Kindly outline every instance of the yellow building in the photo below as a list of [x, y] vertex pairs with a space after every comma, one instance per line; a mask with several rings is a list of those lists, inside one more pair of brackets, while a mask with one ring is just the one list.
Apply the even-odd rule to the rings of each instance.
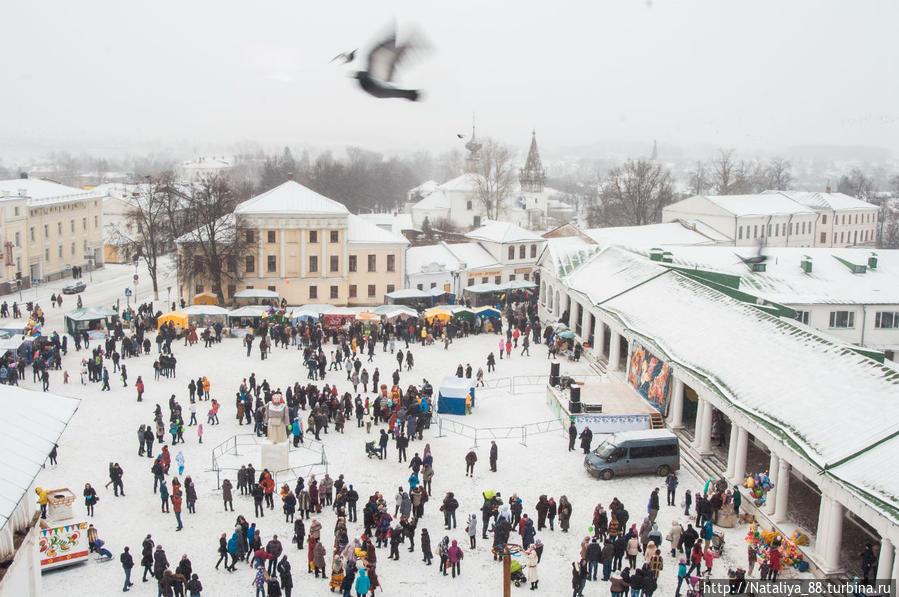
[[102, 192], [86, 191], [45, 180], [22, 178], [0, 181], [0, 203], [3, 207], [4, 269], [0, 283], [5, 283], [8, 289], [14, 289], [16, 274], [20, 274], [26, 287], [36, 280], [54, 280], [68, 275], [73, 266], [103, 265], [102, 218]]
[[[311, 303], [328, 303], [334, 305], [374, 305], [382, 303], [384, 294], [403, 287], [405, 238], [384, 230], [360, 217], [349, 213], [346, 207], [291, 180], [267, 192], [241, 203], [234, 212], [248, 250], [239, 266], [242, 281], [230, 284], [223, 290], [227, 300], [237, 292], [250, 288], [274, 290], [291, 305]], [[195, 295], [212, 289], [208, 280], [188, 279], [179, 272], [180, 295], [191, 301]]]

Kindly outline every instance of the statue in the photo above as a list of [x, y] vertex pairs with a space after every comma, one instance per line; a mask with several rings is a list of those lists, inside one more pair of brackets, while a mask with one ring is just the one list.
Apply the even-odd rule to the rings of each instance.
[[266, 408], [264, 420], [267, 426], [267, 437], [273, 443], [278, 444], [287, 441], [287, 435], [286, 428], [290, 424], [288, 408], [280, 393], [275, 393]]

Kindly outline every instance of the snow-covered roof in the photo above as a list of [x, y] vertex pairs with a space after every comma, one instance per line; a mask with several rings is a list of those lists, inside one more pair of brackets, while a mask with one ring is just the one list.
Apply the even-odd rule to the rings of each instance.
[[409, 244], [408, 240], [402, 235], [384, 229], [364, 218], [350, 213], [347, 220], [348, 224], [347, 237], [349, 243], [370, 244], [384, 244], [405, 245]]
[[78, 408], [81, 400], [60, 396], [52, 393], [31, 391], [4, 384], [0, 386], [0, 402], [4, 422], [0, 436], [0, 451], [6, 464], [0, 468], [0, 528], [4, 527], [22, 499], [34, 499], [34, 495], [26, 496], [34, 480], [43, 467], [45, 460]]
[[26, 198], [28, 205], [34, 206], [94, 199], [102, 199], [104, 196], [103, 192], [96, 189], [86, 191], [82, 189], [61, 184], [52, 181], [30, 178], [25, 179], [17, 178], [18, 179], [0, 180], [0, 199], [9, 198]]
[[292, 180], [289, 180], [268, 191], [241, 203], [235, 208], [235, 213], [241, 215], [259, 215], [276, 214], [345, 215], [349, 213], [346, 207], [340, 203], [324, 196]]
[[469, 270], [487, 267], [499, 267], [496, 259], [477, 243], [457, 243], [453, 244], [441, 242], [435, 245], [412, 247], [406, 250], [406, 271], [408, 275], [446, 271], [451, 271], [465, 268]]
[[842, 193], [830, 193], [791, 191], [766, 191], [765, 194], [774, 193], [778, 193], [806, 206], [815, 209], [827, 209], [836, 211], [851, 210], [870, 210], [877, 209], [876, 205], [852, 197]]
[[491, 221], [482, 226], [465, 234], [465, 237], [475, 240], [498, 243], [512, 243], [541, 241], [545, 240], [537, 234], [512, 223], [503, 221]]
[[547, 238], [544, 253], [539, 260], [543, 266], [553, 271], [557, 278], [562, 279], [579, 266], [587, 261], [590, 256], [598, 252], [602, 248], [594, 242], [590, 242], [579, 236]]
[[376, 214], [359, 214], [360, 217], [384, 230], [391, 232], [398, 235], [404, 230], [415, 230], [411, 214], [405, 213], [378, 213]]
[[197, 304], [195, 305], [189, 305], [179, 311], [187, 315], [225, 315], [229, 314], [229, 309], [215, 305], [205, 305]]
[[385, 297], [393, 299], [423, 299], [430, 298], [430, 294], [414, 288], [402, 289], [391, 292], [385, 294]]
[[758, 216], [797, 214], [814, 214], [812, 210], [798, 202], [780, 193], [759, 193], [761, 194], [705, 196], [706, 199], [721, 208], [739, 217], [760, 215]]
[[733, 244], [734, 239], [719, 231], [701, 220], [695, 219], [680, 218], [676, 221], [691, 230], [694, 231], [719, 244]]
[[420, 195], [421, 197], [425, 197], [436, 189], [440, 184], [436, 181], [432, 180], [428, 180], [409, 190], [408, 193], [411, 195]]
[[[600, 253], [568, 279], [569, 285], [655, 347], [674, 369], [681, 367], [703, 381], [734, 407], [762, 425], [810, 463], [854, 491], [862, 498], [899, 521], [899, 469], [878, 467], [862, 454], [870, 449], [881, 450], [899, 434], [899, 371], [855, 352], [827, 336], [791, 320], [779, 318], [621, 248], [611, 247]], [[853, 407], [847, 408], [846, 397], [851, 397]], [[864, 491], [852, 488], [864, 484]]]
[[717, 241], [676, 222], [637, 226], [628, 226], [587, 229], [583, 232], [601, 246], [621, 245], [639, 247], [654, 247], [662, 244], [677, 245], [713, 245]]
[[[865, 273], [853, 273], [841, 259], [851, 264], [867, 266], [868, 260], [874, 253], [870, 249], [848, 248], [799, 248], [767, 247], [764, 251], [766, 258], [764, 272], [754, 272], [740, 259], [754, 257], [758, 254], [757, 248], [737, 247], [688, 247], [662, 246], [671, 253], [674, 265], [741, 276], [740, 290], [761, 296], [775, 302], [790, 305], [819, 304], [899, 304], [899, 250], [876, 250], [877, 269], [867, 268]], [[800, 265], [807, 256], [812, 260], [812, 272], [806, 273]], [[648, 256], [648, 251], [641, 248], [634, 251]]]
[[441, 190], [435, 190], [429, 194], [423, 199], [414, 204], [412, 207], [417, 210], [432, 210], [437, 211], [450, 209], [451, 202], [444, 192]]
[[238, 299], [253, 298], [270, 299], [274, 298], [275, 299], [279, 298], [279, 294], [277, 292], [265, 289], [249, 288], [237, 292], [232, 297]]
[[264, 316], [269, 308], [267, 305], [248, 305], [233, 310], [228, 313], [229, 318], [250, 317], [260, 317]]

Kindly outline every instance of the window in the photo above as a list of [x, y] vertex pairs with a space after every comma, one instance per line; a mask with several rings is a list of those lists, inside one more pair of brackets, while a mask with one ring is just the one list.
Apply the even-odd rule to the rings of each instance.
[[58, 234], [61, 235], [62, 233], [62, 223], [58, 221], [57, 226], [58, 230]]
[[19, 216], [19, 207], [14, 207], [14, 216]]
[[98, 216], [94, 216], [94, 224], [95, 228], [98, 227]]
[[270, 254], [267, 258], [267, 273], [277, 273], [277, 261], [276, 256]]
[[267, 290], [271, 291], [272, 292], [276, 292], [276, 286], [272, 285], [268, 285], [270, 286], [267, 286]]
[[825, 224], [826, 226], [827, 221], [827, 217], [826, 215], [822, 215], [822, 224]]
[[779, 224], [775, 224], [775, 237], [781, 236], [780, 235], [780, 224], [778, 223]]
[[236, 285], [230, 283], [227, 287], [227, 294], [228, 298], [231, 298], [236, 292]]
[[255, 270], [255, 260], [253, 256], [245, 256], [245, 273], [253, 273]]
[[820, 241], [822, 244], [826, 244], [826, 233], [824, 232], [822, 232], [820, 236]]
[[758, 225], [754, 225], [753, 228], [753, 238], [757, 238], [758, 236]]
[[372, 284], [371, 284], [367, 286], [368, 298], [372, 298], [376, 296], [376, 285]]
[[436, 288], [437, 284], [436, 282], [432, 282], [431, 281], [430, 286], [431, 289]]
[[[772, 233], [772, 225], [769, 223], [767, 226], [767, 236], [770, 237]], [[763, 237], [764, 235], [764, 227], [763, 229]]]
[[309, 257], [309, 273], [318, 273], [318, 256], [313, 255]]
[[339, 272], [339, 257], [335, 255], [329, 256], [329, 270], [332, 272]]
[[[16, 247], [20, 247], [21, 246], [20, 241], [20, 232], [16, 231], [18, 232], [15, 232], [15, 245]], [[74, 249], [73, 252], [74, 254]]]
[[468, 281], [468, 286], [473, 286], [475, 282], [475, 278], [469, 278]]
[[82, 226], [83, 230], [87, 230], [87, 219], [88, 218], [84, 217], [82, 219]]
[[76, 249], [75, 248], [75, 243], [73, 242], [72, 241], [70, 249], [71, 253], [72, 258], [73, 256], [74, 258]]
[[393, 284], [388, 284], [386, 288], [386, 291], [388, 294], [395, 291], [395, 285]]
[[317, 286], [315, 285], [310, 285], [309, 290], [309, 299], [317, 299]]
[[339, 241], [339, 231], [335, 230], [333, 230], [329, 232], [329, 239], [330, 243], [338, 243]]
[[417, 284], [417, 289], [421, 291], [423, 290], [423, 284]]
[[470, 200], [468, 200], [467, 203], [467, 210], [470, 211], [473, 209], [473, 202]]
[[515, 274], [510, 274], [509, 276], [509, 280], [510, 282], [515, 280], [516, 278]]
[[495, 276], [495, 281], [494, 281], [497, 285], [501, 284], [501, 279], [502, 279], [501, 275], [497, 275], [499, 276]]
[[530, 250], [530, 258], [536, 258], [537, 250], [537, 246], [536, 244], [532, 244]]
[[349, 272], [356, 272], [357, 270], [357, 256], [355, 255], [350, 255], [348, 258], [348, 266]]
[[330, 298], [333, 299], [338, 299], [339, 295], [339, 290], [338, 286], [334, 285], [333, 284], [330, 288]]
[[530, 281], [530, 273], [524, 273], [523, 277], [525, 281]]
[[249, 230], [245, 232], [246, 243], [251, 244], [254, 242], [254, 232], [250, 230]]
[[830, 328], [854, 328], [854, 312], [850, 311], [832, 311], [830, 314]]
[[275, 243], [276, 241], [276, 235], [275, 231], [268, 231], [267, 234], [267, 242], [270, 243]]
[[840, 241], [838, 242], [843, 243], [844, 241], [844, 232], [840, 232]]
[[49, 249], [45, 249], [45, 260], [49, 261]]
[[49, 237], [49, 227], [46, 223], [44, 226], [44, 238], [47, 239], [45, 238]]
[[742, 239], [743, 237], [743, 226], [739, 226], [738, 229], [738, 239]]
[[376, 270], [376, 255], [372, 254], [369, 254], [367, 259], [368, 271], [369, 272], [375, 272]]
[[355, 285], [349, 285], [348, 290], [349, 294], [349, 298], [356, 298], [357, 296], [357, 286]]
[[660, 444], [640, 446], [635, 446], [630, 448], [629, 459], [635, 459], [668, 457], [677, 456], [677, 445], [673, 443]]
[[29, 231], [30, 241], [33, 242], [35, 241], [34, 227], [30, 227]]
[[486, 277], [487, 276], [481, 278], [481, 283], [488, 283], [489, 279], [490, 278]]
[[75, 224], [74, 219], [71, 219], [70, 222], [70, 232], [73, 233], [75, 232]]
[[63, 257], [63, 249], [62, 245], [59, 245], [58, 248], [58, 257], [61, 258]]
[[312, 244], [318, 243], [318, 231], [314, 230], [310, 230], [309, 233], [309, 243]]
[[232, 258], [227, 259], [226, 264], [227, 272], [230, 273], [236, 273], [236, 268], [237, 270], [236, 263], [236, 259], [232, 257]]
[[899, 312], [877, 312], [875, 316], [875, 328], [882, 329], [890, 329], [899, 328]]
[[797, 310], [794, 317], [796, 320], [804, 324], [808, 325], [809, 319], [809, 311], [803, 311]]
[[395, 272], [395, 255], [391, 254], [387, 256], [387, 271], [390, 272]]
[[508, 249], [508, 260], [514, 260], [515, 256], [515, 247], [513, 246], [509, 246]]
[[473, 225], [476, 227], [480, 227], [481, 223], [481, 216], [474, 216], [473, 219]]
[[519, 259], [524, 259], [526, 256], [526, 246], [524, 245], [520, 245], [519, 248]]

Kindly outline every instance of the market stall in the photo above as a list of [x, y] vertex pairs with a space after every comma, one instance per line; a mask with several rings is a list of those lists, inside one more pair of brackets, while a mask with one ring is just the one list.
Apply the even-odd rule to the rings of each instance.
[[389, 321], [393, 321], [397, 319], [416, 318], [420, 315], [414, 308], [401, 305], [385, 305], [373, 309], [373, 312], [382, 316]]
[[157, 325], [159, 330], [170, 322], [175, 328], [187, 329], [189, 325], [188, 316], [186, 313], [178, 311], [172, 311], [161, 315], [157, 319]]
[[364, 323], [377, 323], [381, 321], [381, 316], [373, 312], [369, 311], [363, 311], [356, 315], [355, 319]]
[[230, 311], [227, 316], [228, 324], [232, 329], [232, 333], [242, 334], [237, 330], [243, 330], [244, 334], [248, 328], [255, 328], [260, 324], [269, 307], [265, 305], [248, 305]]
[[389, 305], [404, 305], [420, 309], [432, 305], [433, 301], [429, 293], [421, 290], [409, 288], [392, 291], [385, 294], [385, 302]]
[[422, 315], [429, 323], [433, 322], [436, 319], [444, 322], [453, 318], [453, 311], [444, 306], [436, 306], [438, 307], [433, 307], [424, 311]]
[[203, 292], [195, 295], [193, 301], [194, 305], [218, 305], [218, 298], [215, 294], [208, 292]]
[[66, 314], [64, 318], [66, 331], [73, 336], [77, 333], [88, 331], [92, 339], [105, 338], [108, 328], [118, 320], [118, 314], [114, 310], [103, 307], [90, 307], [88, 308], [76, 309]]
[[190, 324], [202, 327], [210, 326], [218, 323], [225, 325], [229, 311], [226, 309], [213, 304], [196, 304], [184, 308], [181, 312], [186, 315]]
[[442, 381], [439, 388], [437, 410], [439, 414], [466, 415], [466, 399], [470, 393], [472, 408], [475, 404], [475, 393], [474, 380], [452, 376], [447, 376]]
[[475, 307], [495, 304], [499, 295], [503, 293], [503, 289], [499, 285], [491, 283], [483, 283], [470, 286], [464, 288], [463, 292]]
[[444, 289], [444, 288], [436, 286], [426, 291], [431, 299], [431, 303], [435, 305], [440, 304], [454, 304], [456, 295], [453, 293]]
[[356, 316], [356, 312], [350, 309], [343, 307], [330, 307], [322, 313], [322, 322], [327, 327], [338, 326], [342, 325], [348, 321], [352, 321]]

